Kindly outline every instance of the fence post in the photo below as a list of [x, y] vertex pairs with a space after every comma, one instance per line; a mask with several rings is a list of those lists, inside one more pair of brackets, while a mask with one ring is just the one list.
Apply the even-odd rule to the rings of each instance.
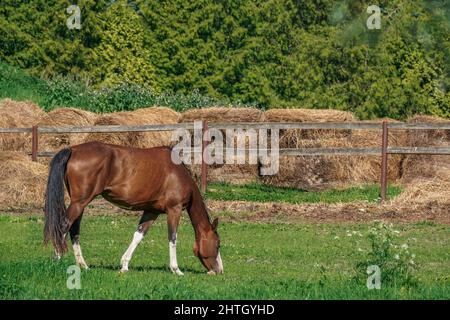
[[32, 161], [36, 162], [37, 161], [38, 143], [38, 128], [35, 124], [35, 126], [32, 126]]
[[387, 195], [387, 184], [388, 164], [388, 155], [387, 151], [388, 145], [388, 131], [387, 122], [383, 120], [382, 127], [382, 151], [381, 172], [381, 202], [385, 202]]
[[207, 181], [207, 165], [205, 159], [204, 152], [206, 148], [207, 144], [207, 142], [205, 139], [205, 133], [208, 129], [208, 124], [206, 120], [203, 120], [202, 123], [202, 149], [201, 147], [202, 152], [201, 177], [201, 189], [202, 193], [206, 193]]

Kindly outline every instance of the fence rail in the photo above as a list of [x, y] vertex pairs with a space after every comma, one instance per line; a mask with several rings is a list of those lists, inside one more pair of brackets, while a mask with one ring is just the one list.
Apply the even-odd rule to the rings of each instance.
[[[382, 130], [382, 123], [366, 122], [325, 122], [321, 123], [313, 122], [294, 123], [286, 122], [240, 122], [238, 123], [208, 123], [208, 128], [223, 129], [277, 129], [281, 130], [286, 129], [312, 129], [337, 130], [341, 129], [356, 130]], [[71, 126], [51, 127], [43, 126], [38, 128], [39, 133], [109, 133], [132, 132], [169, 131], [179, 129], [186, 129], [190, 130], [194, 129], [194, 123], [188, 121], [187, 123], [165, 124], [143, 125], [115, 125], [93, 126]], [[450, 122], [426, 123], [415, 123], [411, 124], [394, 122], [387, 124], [388, 129], [405, 130], [450, 130]], [[0, 128], [0, 133], [31, 133], [32, 128]]]
[[[390, 129], [395, 130], [450, 130], [450, 122], [425, 123], [377, 122], [305, 122], [301, 123], [287, 122], [266, 122], [208, 123], [204, 120], [197, 127], [193, 122], [169, 124], [135, 125], [78, 126], [55, 127], [35, 126], [28, 128], [0, 128], [0, 133], [12, 134], [25, 133], [31, 133], [32, 149], [30, 154], [34, 162], [39, 157], [51, 157], [56, 153], [52, 151], [38, 151], [39, 134], [89, 133], [149, 132], [156, 131], [171, 131], [179, 129], [192, 130], [196, 128], [202, 130], [203, 135], [208, 128], [225, 130], [230, 129], [276, 129], [280, 130], [293, 129], [338, 130], [342, 129], [349, 130], [381, 130], [382, 134], [379, 148], [375, 147], [359, 148], [311, 148], [279, 149], [279, 154], [289, 156], [348, 155], [381, 155], [381, 200], [386, 201], [388, 154], [416, 154], [439, 155], [450, 155], [450, 147], [388, 147], [388, 133]], [[207, 178], [207, 165], [202, 156], [201, 175], [201, 190], [206, 192]], [[193, 152], [203, 152], [207, 146], [208, 142], [202, 138], [202, 148]], [[267, 149], [262, 151], [271, 151]]]

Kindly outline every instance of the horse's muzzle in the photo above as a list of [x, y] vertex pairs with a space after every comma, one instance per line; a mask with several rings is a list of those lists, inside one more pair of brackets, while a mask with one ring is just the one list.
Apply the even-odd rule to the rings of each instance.
[[208, 271], [207, 273], [208, 275], [212, 275], [223, 274], [224, 273], [223, 268], [223, 266], [221, 256], [219, 252], [216, 259], [216, 265], [213, 269]]

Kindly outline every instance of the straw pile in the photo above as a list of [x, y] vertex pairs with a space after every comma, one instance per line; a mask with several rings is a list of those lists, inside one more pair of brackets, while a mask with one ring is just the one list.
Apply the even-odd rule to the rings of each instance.
[[[169, 124], [178, 123], [180, 116], [178, 113], [171, 109], [163, 107], [151, 107], [136, 110], [132, 112], [120, 112], [108, 114], [99, 117], [94, 123], [94, 125], [139, 125], [162, 124]], [[167, 131], [158, 131], [156, 132], [135, 132], [113, 133], [93, 133], [88, 135], [84, 142], [93, 141], [100, 141], [106, 143], [142, 148], [149, 148], [157, 146], [169, 146], [173, 144], [171, 141], [171, 132]]]
[[[377, 155], [357, 155], [352, 157], [351, 161], [353, 162], [352, 169], [352, 182], [359, 183], [375, 183], [380, 180], [381, 172], [381, 156]], [[380, 128], [376, 130], [353, 130], [350, 141], [352, 147], [376, 147], [381, 148], [382, 132]], [[404, 160], [404, 155], [388, 155], [388, 179], [389, 183], [396, 182], [401, 178], [402, 172], [402, 164]], [[396, 147], [407, 146], [407, 138], [405, 130], [390, 130], [388, 137], [388, 147]], [[384, 121], [391, 122], [399, 122], [395, 120], [386, 118], [367, 121], [368, 122], [381, 124]]]
[[48, 172], [47, 166], [31, 161], [26, 155], [16, 152], [0, 152], [0, 208], [7, 208], [41, 207], [43, 204]]
[[[272, 176], [268, 176], [261, 178], [265, 183], [285, 187], [293, 187], [308, 190], [312, 190], [326, 188], [332, 186], [339, 186], [343, 185], [350, 179], [352, 167], [351, 157], [345, 156], [280, 156], [280, 165], [278, 174]], [[289, 129], [280, 131], [280, 148], [308, 148], [331, 147], [350, 147], [349, 137], [351, 134], [351, 130], [326, 130], [322, 129], [314, 130], [307, 130]], [[332, 122], [355, 121], [356, 119], [351, 113], [343, 111], [335, 110], [293, 109], [273, 109], [264, 113], [264, 122]]]
[[219, 107], [209, 107], [211, 108], [192, 109], [185, 111], [182, 115], [181, 122], [192, 122], [198, 120], [205, 120], [209, 122], [229, 122], [256, 122], [260, 121], [263, 114], [260, 110], [253, 108], [241, 108]]
[[[89, 126], [94, 124], [97, 117], [96, 113], [74, 108], [58, 108], [48, 113], [48, 117], [38, 124], [41, 126], [63, 127], [68, 126]], [[56, 151], [65, 147], [82, 143], [86, 138], [87, 134], [73, 133], [69, 134], [65, 133], [63, 134], [44, 134], [40, 136], [39, 143], [39, 149], [46, 151]]]
[[[219, 107], [210, 107], [212, 108], [193, 109], [186, 111], [182, 114], [181, 122], [190, 122], [206, 120], [209, 123], [214, 123], [257, 122], [262, 120], [263, 112], [254, 108], [241, 108]], [[208, 167], [208, 181], [213, 182], [226, 182], [236, 184], [252, 182], [258, 179], [258, 164], [248, 164], [248, 160], [245, 164], [215, 164]], [[195, 180], [200, 181], [200, 165], [190, 165], [188, 168]], [[225, 130], [222, 130], [223, 140], [223, 146], [226, 147], [226, 135]], [[249, 144], [247, 138], [245, 144], [247, 149]], [[233, 156], [236, 163], [237, 163], [237, 156]], [[236, 148], [237, 143], [236, 139], [234, 139]], [[225, 162], [225, 152], [223, 155]]]
[[[446, 155], [407, 155], [402, 167], [403, 171], [403, 175], [402, 178], [403, 182], [408, 183], [418, 180], [429, 179], [441, 179], [442, 172], [450, 172], [450, 157]], [[450, 147], [450, 130], [407, 130], [407, 146], [416, 147]], [[406, 121], [410, 123], [431, 122], [445, 122], [449, 123], [450, 121], [442, 118], [427, 116], [416, 116]]]
[[[345, 122], [352, 122], [356, 120], [355, 116], [352, 113], [344, 111], [329, 109], [271, 109], [264, 113], [263, 121], [266, 122]], [[280, 147], [292, 147], [297, 145], [298, 140], [322, 138], [331, 138], [346, 137], [351, 134], [351, 130], [326, 130], [322, 129], [316, 130], [282, 130], [280, 133]], [[301, 145], [302, 141], [298, 144]]]
[[420, 204], [426, 204], [430, 208], [437, 204], [446, 205], [450, 213], [450, 166], [445, 169], [437, 169], [435, 172], [437, 176], [433, 179], [416, 179], [407, 184], [404, 192], [403, 192], [393, 200], [394, 204], [405, 204], [409, 205]]
[[[14, 101], [10, 99], [5, 99], [0, 102], [0, 127], [4, 128], [25, 127], [30, 127], [37, 124], [48, 117], [44, 111], [35, 104], [27, 101], [23, 102]], [[0, 134], [0, 150], [21, 151], [31, 152], [31, 133], [16, 133], [10, 134], [8, 133]]]

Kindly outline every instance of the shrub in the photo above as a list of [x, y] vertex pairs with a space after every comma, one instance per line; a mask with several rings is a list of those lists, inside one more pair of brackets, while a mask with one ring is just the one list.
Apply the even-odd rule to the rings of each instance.
[[360, 249], [357, 251], [362, 252], [363, 256], [356, 265], [357, 278], [360, 282], [364, 277], [364, 283], [368, 277], [366, 271], [369, 266], [374, 265], [379, 266], [381, 273], [381, 286], [408, 287], [414, 286], [417, 281], [414, 276], [414, 271], [418, 268], [415, 259], [415, 254], [411, 253], [409, 240], [400, 245], [397, 242], [400, 232], [394, 229], [392, 223], [388, 224], [381, 221], [375, 221], [368, 231], [365, 236], [370, 245], [369, 251]]

